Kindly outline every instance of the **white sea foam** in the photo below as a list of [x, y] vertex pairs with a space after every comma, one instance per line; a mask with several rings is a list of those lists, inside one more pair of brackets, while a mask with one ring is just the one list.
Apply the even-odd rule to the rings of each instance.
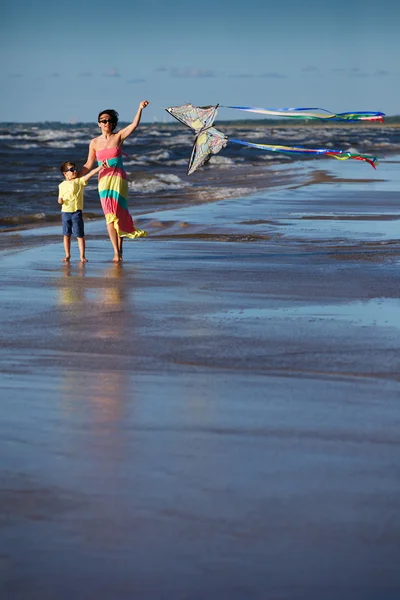
[[0, 136], [0, 139], [13, 140], [17, 141], [24, 140], [36, 140], [38, 136], [34, 136], [25, 134], [23, 135], [14, 136], [8, 135]]
[[157, 129], [153, 129], [146, 131], [146, 132], [148, 136], [159, 137], [171, 137], [171, 133], [170, 132], [155, 130]]
[[124, 162], [124, 167], [134, 166], [140, 164], [144, 164], [145, 160], [139, 157], [138, 159], [130, 158], [132, 159], [125, 159]]
[[227, 168], [231, 167], [236, 164], [236, 163], [240, 161], [238, 159], [237, 161], [227, 157], [219, 155], [217, 157], [216, 155], [210, 157], [209, 164], [215, 167], [223, 168]]
[[282, 153], [265, 152], [259, 156], [260, 159], [266, 161], [274, 161], [280, 160], [278, 161], [284, 160], [291, 161], [292, 159], [291, 157]]
[[49, 147], [54, 148], [75, 148], [76, 146], [77, 145], [73, 142], [69, 141], [60, 141], [62, 140], [58, 141], [50, 142], [46, 145]]
[[179, 159], [175, 160], [166, 161], [165, 164], [165, 165], [170, 166], [187, 166], [188, 164], [188, 160], [186, 159]]
[[36, 139], [42, 142], [47, 142], [50, 144], [52, 142], [62, 141], [64, 145], [66, 140], [72, 142], [70, 143], [83, 141], [87, 142], [88, 136], [87, 132], [80, 130], [58, 130], [48, 129], [39, 131]]
[[170, 138], [163, 141], [164, 146], [178, 146], [182, 145], [184, 146], [192, 144], [194, 140], [194, 136], [192, 136], [189, 134], [186, 135], [182, 134]]
[[161, 162], [165, 161], [170, 158], [171, 155], [169, 151], [165, 150], [159, 150], [150, 152], [144, 155], [140, 155], [136, 157], [130, 157], [130, 160], [125, 160], [124, 165], [125, 167], [137, 165], [143, 165], [152, 163], [156, 162]]
[[12, 147], [16, 149], [22, 149], [26, 150], [29, 149], [41, 147], [37, 144], [33, 143], [26, 143], [24, 144], [13, 144], [13, 146]]
[[146, 194], [176, 189], [180, 189], [189, 185], [189, 184], [183, 181], [175, 175], [171, 174], [158, 174], [150, 179], [142, 179], [138, 181], [128, 181], [129, 189], [139, 193], [143, 193]]
[[171, 157], [171, 153], [169, 151], [165, 150], [160, 150], [156, 151], [150, 152], [147, 155], [147, 159], [153, 161], [167, 160]]
[[196, 192], [196, 198], [204, 202], [211, 201], [248, 196], [256, 192], [258, 188], [250, 188], [224, 187], [219, 188], [209, 188], [197, 191]]

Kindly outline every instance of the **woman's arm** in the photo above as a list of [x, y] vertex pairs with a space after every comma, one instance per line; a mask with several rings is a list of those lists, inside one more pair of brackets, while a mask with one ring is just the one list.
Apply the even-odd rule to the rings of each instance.
[[101, 170], [108, 167], [107, 161], [103, 161], [101, 165], [94, 169], [88, 172], [86, 175], [82, 176], [82, 178], [85, 182], [95, 175]]
[[86, 162], [81, 168], [78, 173], [78, 177], [81, 177], [89, 173], [95, 163], [96, 157], [95, 140], [91, 140], [90, 144], [89, 145], [88, 157]]
[[150, 103], [146, 100], [140, 102], [139, 107], [135, 116], [131, 124], [119, 131], [117, 135], [118, 135], [120, 139], [121, 144], [138, 126], [140, 122], [142, 114], [142, 110]]

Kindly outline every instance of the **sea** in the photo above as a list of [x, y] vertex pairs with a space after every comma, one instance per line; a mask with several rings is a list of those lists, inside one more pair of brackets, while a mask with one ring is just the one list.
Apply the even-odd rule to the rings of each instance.
[[[135, 216], [155, 211], [230, 198], [248, 196], [258, 190], [268, 188], [272, 178], [279, 176], [283, 184], [290, 179], [291, 168], [309, 162], [309, 157], [293, 157], [229, 143], [221, 152], [189, 177], [186, 173], [194, 139], [191, 132], [179, 124], [162, 123], [142, 124], [124, 144], [124, 163], [129, 182], [129, 204], [131, 213]], [[80, 166], [86, 161], [89, 141], [99, 133], [97, 123], [81, 123], [69, 124], [53, 122], [38, 123], [0, 123], [0, 155], [2, 175], [0, 179], [0, 233], [58, 223], [60, 219], [60, 208], [57, 202], [59, 183], [63, 180], [59, 165], [68, 159]], [[380, 161], [400, 153], [400, 127], [398, 123], [365, 125], [359, 123], [339, 125], [305, 124], [284, 125], [252, 120], [244, 122], [221, 122], [218, 128], [229, 137], [259, 143], [345, 150], [373, 155]], [[85, 219], [97, 219], [103, 217], [94, 177], [89, 182], [85, 192]], [[321, 168], [328, 168], [333, 158], [322, 157], [317, 159]], [[366, 175], [371, 167], [362, 163]]]

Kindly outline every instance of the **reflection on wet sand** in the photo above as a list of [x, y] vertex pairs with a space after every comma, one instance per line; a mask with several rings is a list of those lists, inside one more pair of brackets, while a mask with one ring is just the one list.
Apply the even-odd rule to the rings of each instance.
[[[125, 281], [123, 267], [122, 263], [113, 264], [99, 277], [94, 278], [87, 276], [86, 265], [81, 263], [78, 265], [77, 270], [73, 269], [70, 263], [66, 263], [59, 281], [59, 305], [64, 308], [68, 308], [74, 304], [79, 311], [79, 306], [85, 303], [92, 305], [113, 305], [120, 308], [125, 299]], [[80, 307], [85, 309], [83, 310], [88, 310], [90, 306], [86, 305]]]
[[86, 357], [90, 355], [100, 360], [101, 368], [87, 371], [77, 371], [75, 366], [69, 368], [67, 363], [63, 368], [63, 380], [61, 386], [62, 397], [67, 400], [70, 410], [74, 411], [80, 409], [82, 400], [86, 401], [83, 410], [91, 406], [94, 412], [92, 419], [93, 424], [115, 423], [121, 419], [121, 415], [123, 399], [128, 396], [128, 384], [126, 372], [115, 368], [115, 355], [123, 355], [123, 340], [126, 329], [126, 320], [130, 312], [126, 291], [126, 280], [123, 265], [119, 263], [110, 265], [99, 277], [89, 276], [84, 264], [75, 269], [66, 264], [59, 281], [58, 298], [61, 313], [60, 334], [65, 341], [67, 352], [69, 343]]
[[[58, 289], [59, 293], [59, 303], [61, 306], [68, 307], [72, 305], [78, 305], [85, 300], [84, 287], [81, 285], [77, 285], [70, 263], [68, 261], [64, 266], [61, 278], [60, 285]], [[85, 273], [85, 263], [80, 263], [76, 275], [78, 277], [84, 277]]]

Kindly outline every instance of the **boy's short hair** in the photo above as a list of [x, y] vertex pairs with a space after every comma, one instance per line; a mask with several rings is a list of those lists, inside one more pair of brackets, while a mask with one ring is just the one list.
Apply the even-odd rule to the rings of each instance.
[[71, 167], [75, 167], [76, 169], [76, 165], [74, 162], [68, 161], [66, 161], [62, 163], [60, 167], [61, 172], [64, 173]]
[[119, 116], [118, 112], [113, 109], [108, 109], [100, 112], [98, 116], [98, 123], [100, 120], [102, 115], [108, 115], [111, 117], [112, 123], [112, 130], [114, 130], [118, 123], [119, 117]]

